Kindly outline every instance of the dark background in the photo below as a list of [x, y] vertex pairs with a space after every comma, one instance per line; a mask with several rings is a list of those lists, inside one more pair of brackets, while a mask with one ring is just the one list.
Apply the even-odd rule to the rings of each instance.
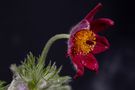
[[[101, 2], [104, 6], [102, 10], [95, 17], [109, 17], [115, 21], [115, 26], [109, 29], [103, 33], [109, 40], [111, 45], [110, 49], [102, 54], [96, 55], [100, 66], [99, 73], [97, 74], [86, 69], [84, 76], [78, 79], [71, 82], [73, 90], [135, 90], [135, 54], [134, 56], [135, 50], [135, 42], [134, 40], [135, 36], [134, 23], [135, 17], [134, 11], [135, 13], [134, 6], [134, 0], [41, 0], [43, 1], [37, 0], [1, 0], [0, 3], [0, 80], [6, 80], [9, 84], [12, 79], [12, 74], [9, 69], [9, 68], [12, 63], [17, 63], [19, 66], [21, 59], [22, 61], [31, 50], [35, 56], [39, 56], [45, 44], [49, 38], [56, 34], [61, 33], [70, 33], [70, 28], [80, 21], [98, 2]], [[56, 61], [58, 66], [63, 65], [63, 69], [61, 75], [67, 75], [74, 76], [75, 72], [69, 58], [66, 58], [67, 44], [66, 40], [58, 40], [52, 47], [48, 55], [48, 60]]]

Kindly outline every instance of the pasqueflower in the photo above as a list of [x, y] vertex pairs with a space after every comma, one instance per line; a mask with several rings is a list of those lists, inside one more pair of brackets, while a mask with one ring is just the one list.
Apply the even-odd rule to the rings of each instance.
[[107, 39], [103, 36], [98, 35], [97, 33], [102, 31], [106, 29], [108, 27], [113, 25], [114, 23], [111, 19], [107, 18], [104, 18], [94, 19], [95, 14], [102, 8], [102, 4], [100, 2], [96, 7], [89, 12], [84, 19], [75, 26], [73, 27], [71, 31], [70, 36], [68, 43], [68, 55], [69, 55], [71, 59], [73, 64], [77, 71], [76, 75], [73, 77], [75, 78], [83, 75], [84, 73], [84, 67], [88, 68], [90, 70], [98, 71], [98, 63], [95, 57], [94, 58], [94, 54], [97, 54], [102, 52], [108, 49], [110, 45], [109, 44]]

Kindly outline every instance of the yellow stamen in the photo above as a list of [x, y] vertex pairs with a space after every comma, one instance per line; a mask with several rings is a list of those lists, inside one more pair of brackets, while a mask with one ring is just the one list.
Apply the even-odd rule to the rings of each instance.
[[74, 39], [74, 49], [75, 53], [79, 53], [77, 52], [81, 53], [86, 54], [90, 52], [94, 49], [96, 42], [96, 37], [95, 33], [90, 30], [83, 29], [85, 30], [81, 30], [75, 34]]

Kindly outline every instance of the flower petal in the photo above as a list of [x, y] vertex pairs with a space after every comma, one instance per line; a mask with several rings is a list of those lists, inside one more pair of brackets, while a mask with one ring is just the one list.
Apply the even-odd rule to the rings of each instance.
[[96, 44], [93, 51], [92, 52], [93, 54], [97, 54], [105, 51], [108, 49], [109, 49], [110, 45], [108, 41], [105, 37], [97, 35], [96, 36]]
[[76, 79], [78, 77], [82, 76], [84, 73], [84, 67], [81, 62], [82, 58], [81, 60], [82, 56], [83, 55], [76, 55], [73, 57], [71, 57], [73, 64], [77, 71], [76, 76], [75, 74], [74, 79]]
[[74, 35], [79, 31], [85, 29], [89, 29], [90, 27], [90, 25], [88, 21], [86, 20], [82, 20], [81, 22], [76, 25], [72, 28], [70, 33], [70, 37], [68, 41], [68, 48], [71, 48], [72, 47], [74, 43], [73, 44]]
[[91, 22], [96, 13], [102, 8], [102, 4], [100, 3], [98, 3], [95, 7], [94, 9], [93, 9], [88, 13], [84, 19], [89, 20], [87, 21]]
[[72, 28], [70, 33], [71, 33], [72, 36], [77, 32], [84, 29], [90, 29], [90, 24], [87, 20], [83, 20], [80, 22]]
[[90, 53], [88, 55], [84, 56], [82, 60], [82, 64], [87, 68], [91, 70], [98, 71], [98, 66], [99, 68], [98, 63], [95, 57]]
[[90, 23], [91, 25], [91, 30], [92, 30], [96, 33], [102, 31], [106, 29], [110, 26], [113, 26], [114, 25], [114, 21], [110, 19], [106, 18], [101, 18], [96, 20], [95, 20]]

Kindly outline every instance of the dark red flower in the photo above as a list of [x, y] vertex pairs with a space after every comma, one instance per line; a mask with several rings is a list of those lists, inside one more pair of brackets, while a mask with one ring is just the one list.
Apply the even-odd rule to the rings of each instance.
[[93, 19], [96, 13], [102, 8], [102, 4], [100, 2], [93, 10], [89, 12], [87, 16], [80, 22], [77, 25], [73, 27], [71, 31], [70, 36], [68, 43], [68, 54], [72, 60], [73, 64], [77, 71], [76, 75], [73, 77], [75, 78], [83, 75], [84, 73], [84, 67], [85, 67], [91, 70], [98, 71], [98, 63], [95, 57], [94, 58], [94, 54], [97, 54], [102, 52], [108, 49], [110, 45], [109, 45], [108, 41], [105, 37], [101, 36], [100, 37], [97, 33], [104, 30], [108, 27], [113, 25], [114, 23], [111, 19], [105, 18]]

